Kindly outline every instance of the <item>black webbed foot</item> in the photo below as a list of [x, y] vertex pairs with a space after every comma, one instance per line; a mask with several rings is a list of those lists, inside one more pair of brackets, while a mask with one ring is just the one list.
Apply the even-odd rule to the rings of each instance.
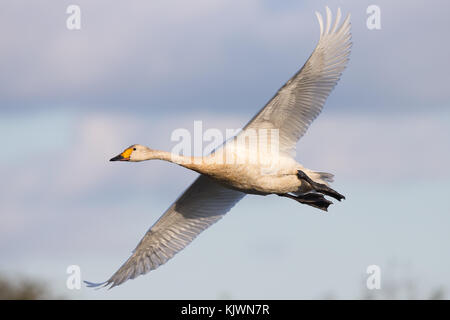
[[315, 193], [309, 193], [307, 194], [295, 196], [290, 194], [279, 194], [279, 196], [287, 197], [303, 204], [306, 204], [324, 211], [328, 211], [328, 207], [334, 202], [332, 202], [324, 198], [325, 197], [321, 194]]
[[299, 179], [304, 180], [310, 184], [313, 189], [317, 192], [330, 196], [340, 201], [346, 197], [344, 196], [333, 189], [324, 184], [318, 183], [314, 181], [307, 175], [302, 171], [298, 169], [297, 174], [297, 175]]

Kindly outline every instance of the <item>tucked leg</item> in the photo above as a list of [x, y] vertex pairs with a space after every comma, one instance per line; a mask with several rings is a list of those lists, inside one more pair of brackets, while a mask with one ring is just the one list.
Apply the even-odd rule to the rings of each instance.
[[304, 180], [310, 184], [313, 189], [317, 192], [330, 196], [340, 201], [346, 197], [331, 188], [324, 184], [318, 183], [314, 181], [307, 175], [302, 171], [298, 169], [297, 174], [298, 178]]

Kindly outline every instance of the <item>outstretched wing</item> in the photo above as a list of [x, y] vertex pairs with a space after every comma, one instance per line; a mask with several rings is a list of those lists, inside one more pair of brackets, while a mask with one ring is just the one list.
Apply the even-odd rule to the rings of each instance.
[[159, 267], [192, 242], [196, 236], [220, 219], [241, 199], [245, 196], [245, 193], [226, 188], [213, 181], [208, 177], [201, 175], [196, 180], [176, 201], [146, 233], [129, 258], [110, 279], [105, 282], [97, 284], [86, 282], [88, 286], [92, 287], [104, 285], [113, 287], [135, 278]]
[[327, 19], [325, 29], [321, 14], [316, 12], [320, 27], [320, 39], [315, 49], [305, 64], [277, 93], [268, 103], [244, 128], [242, 134], [249, 129], [279, 129], [279, 143], [280, 151], [286, 154], [293, 155], [297, 141], [303, 136], [311, 123], [320, 113], [327, 98], [339, 79], [348, 62], [351, 47], [350, 15], [347, 16], [343, 23], [339, 26], [341, 12], [339, 8], [333, 26], [331, 11], [326, 6]]

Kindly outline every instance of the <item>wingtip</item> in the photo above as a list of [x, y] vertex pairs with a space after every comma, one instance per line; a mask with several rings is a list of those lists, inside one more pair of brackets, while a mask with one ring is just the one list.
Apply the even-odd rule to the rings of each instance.
[[332, 13], [329, 7], [327, 5], [326, 7], [326, 18], [327, 16], [326, 29], [325, 34], [328, 34], [330, 30], [331, 23], [332, 17]]
[[351, 16], [351, 13], [347, 13], [346, 17], [344, 21], [346, 23], [351, 24], [350, 20]]
[[341, 11], [340, 7], [338, 7], [335, 19], [335, 21], [330, 33], [335, 33], [340, 22], [341, 18]]
[[89, 289], [90, 288], [94, 288], [98, 290], [99, 289], [106, 287], [108, 284], [108, 282], [107, 281], [99, 283], [95, 283], [87, 281], [83, 281]]
[[321, 13], [315, 10], [315, 14], [318, 20], [320, 28], [320, 36], [321, 38], [326, 35], [332, 33], [339, 32], [346, 26], [351, 25], [350, 20], [351, 14], [348, 12], [342, 24], [339, 25], [340, 19], [341, 21], [342, 11], [340, 7], [338, 7], [335, 20], [333, 24], [332, 23], [333, 17], [332, 12], [329, 6], [325, 6], [325, 14], [326, 22]]
[[320, 37], [322, 37], [323, 33], [323, 19], [321, 14], [319, 13], [321, 12], [315, 11], [316, 16], [318, 20], [320, 29]]

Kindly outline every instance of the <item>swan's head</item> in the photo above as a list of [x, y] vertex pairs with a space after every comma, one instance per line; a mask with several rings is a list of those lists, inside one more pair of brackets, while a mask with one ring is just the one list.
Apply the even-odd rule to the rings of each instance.
[[149, 154], [150, 152], [151, 154], [151, 149], [148, 148], [144, 146], [137, 144], [131, 146], [126, 149], [121, 153], [118, 155], [110, 159], [110, 161], [129, 161], [136, 162], [146, 160], [148, 160]]

